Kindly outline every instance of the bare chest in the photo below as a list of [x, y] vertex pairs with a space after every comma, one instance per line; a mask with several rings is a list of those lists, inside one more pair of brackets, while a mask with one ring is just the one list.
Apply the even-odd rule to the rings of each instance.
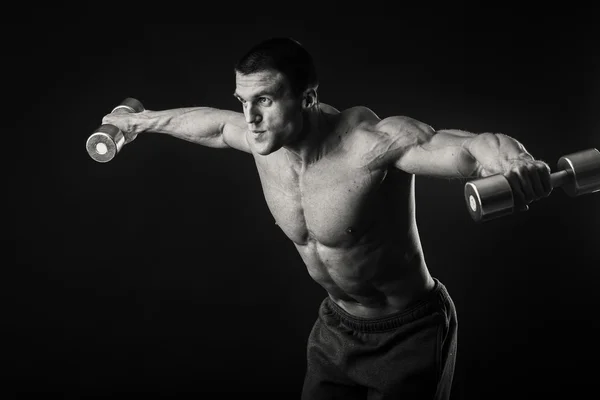
[[273, 157], [268, 160], [257, 160], [257, 166], [266, 202], [278, 225], [289, 238], [298, 245], [304, 245], [312, 240], [329, 247], [348, 247], [356, 243], [372, 225], [378, 212], [379, 193], [378, 189], [385, 176], [385, 171], [370, 171], [363, 167], [356, 166], [340, 157], [331, 157], [305, 168], [291, 163], [281, 157]]

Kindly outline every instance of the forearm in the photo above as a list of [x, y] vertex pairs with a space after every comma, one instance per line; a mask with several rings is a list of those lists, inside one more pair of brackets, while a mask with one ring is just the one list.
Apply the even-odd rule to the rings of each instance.
[[227, 147], [223, 139], [223, 134], [224, 128], [227, 123], [232, 122], [238, 117], [235, 112], [207, 107], [188, 107], [174, 109], [155, 111], [148, 110], [138, 114], [136, 117], [137, 125], [134, 129], [139, 132], [149, 132], [165, 134], [194, 143], [212, 147]]
[[475, 164], [473, 174], [476, 177], [483, 177], [500, 172], [505, 171], [507, 165], [516, 160], [534, 160], [525, 148], [523, 144], [511, 137], [504, 134], [482, 133], [472, 137], [465, 142], [465, 147], [474, 160]]

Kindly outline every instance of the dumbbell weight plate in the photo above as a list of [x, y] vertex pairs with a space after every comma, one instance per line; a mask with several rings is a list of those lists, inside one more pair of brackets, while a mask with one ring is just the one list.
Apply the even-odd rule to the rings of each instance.
[[573, 175], [573, 179], [565, 183], [561, 186], [567, 195], [573, 197], [595, 192], [600, 191], [600, 152], [594, 148], [567, 155], [560, 158], [557, 164], [558, 170], [565, 170]]
[[[481, 180], [475, 185], [469, 182], [465, 184], [464, 193], [465, 198], [470, 215], [477, 222], [482, 222], [513, 213], [514, 201], [513, 194], [508, 180], [502, 175], [494, 175]], [[485, 198], [485, 202], [481, 201]]]
[[88, 139], [86, 145], [87, 151], [91, 158], [98, 162], [104, 163], [113, 159], [123, 146], [125, 142], [124, 134], [114, 125], [106, 124], [102, 124]]
[[139, 100], [132, 98], [126, 98], [117, 106], [112, 110], [112, 113], [124, 111], [124, 112], [128, 112], [135, 113], [144, 111], [144, 108], [142, 104]]

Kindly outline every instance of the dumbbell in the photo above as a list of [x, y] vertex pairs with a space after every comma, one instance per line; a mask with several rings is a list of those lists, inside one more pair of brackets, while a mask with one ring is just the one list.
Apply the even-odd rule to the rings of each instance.
[[[513, 194], [509, 182], [505, 176], [498, 174], [466, 183], [464, 190], [465, 201], [471, 217], [477, 222], [484, 222], [513, 213], [515, 208]], [[561, 187], [570, 198], [600, 191], [600, 153], [597, 149], [593, 148], [563, 156], [558, 161], [557, 165], [558, 171], [550, 175], [552, 188]]]
[[[125, 143], [125, 138], [123, 132], [118, 128], [111, 124], [101, 124], [87, 140], [86, 145], [87, 151], [91, 158], [98, 162], [107, 162], [113, 159], [121, 150]], [[126, 98], [117, 106], [110, 113], [135, 113], [145, 111], [141, 102], [133, 98]]]

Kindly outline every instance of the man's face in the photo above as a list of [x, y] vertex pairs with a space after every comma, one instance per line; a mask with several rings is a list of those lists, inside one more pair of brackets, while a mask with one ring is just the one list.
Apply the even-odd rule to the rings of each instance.
[[274, 71], [265, 71], [245, 75], [236, 72], [236, 90], [234, 95], [242, 104], [245, 117], [250, 133], [249, 137], [251, 144], [260, 155], [267, 155], [292, 142], [301, 130], [303, 122], [302, 103], [302, 96], [294, 96], [287, 80], [281, 73]]

